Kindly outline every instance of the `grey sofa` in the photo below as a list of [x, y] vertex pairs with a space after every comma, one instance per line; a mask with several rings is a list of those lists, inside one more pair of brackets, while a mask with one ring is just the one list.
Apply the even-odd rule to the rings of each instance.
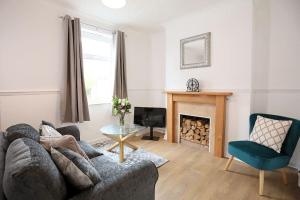
[[[132, 166], [123, 165], [114, 162], [109, 158], [103, 155], [97, 156], [91, 159], [96, 169], [99, 173], [101, 180], [98, 184], [84, 191], [75, 191], [64, 179], [52, 160], [49, 154], [38, 142], [28, 138], [19, 138], [10, 143], [8, 141], [4, 134], [0, 132], [0, 200], [25, 200], [29, 199], [42, 200], [61, 200], [65, 199], [76, 200], [155, 200], [155, 185], [158, 178], [158, 173], [157, 169], [153, 163], [149, 161], [142, 161]], [[84, 151], [94, 151], [93, 147], [80, 140], [80, 132], [76, 126], [58, 129], [63, 134], [71, 134], [78, 140]], [[15, 168], [25, 168], [20, 170]]]

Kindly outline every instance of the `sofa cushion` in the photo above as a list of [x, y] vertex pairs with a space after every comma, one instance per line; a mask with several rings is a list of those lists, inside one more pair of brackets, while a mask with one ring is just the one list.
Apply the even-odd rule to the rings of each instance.
[[3, 181], [3, 188], [7, 199], [19, 200], [30, 199], [57, 200], [62, 200], [66, 198], [67, 192], [64, 179], [63, 178], [47, 151], [38, 143], [28, 138], [20, 138], [13, 141], [8, 148], [6, 156], [5, 169]]
[[10, 126], [10, 127], [6, 129], [6, 135], [5, 135], [9, 143], [10, 143], [19, 138], [25, 138], [23, 137], [29, 138], [35, 141], [39, 141], [40, 137], [40, 136], [37, 130], [36, 130], [31, 126], [27, 124], [15, 124], [17, 125]]
[[51, 155], [54, 161], [55, 162], [70, 184], [79, 190], [83, 190], [88, 188], [100, 182], [100, 177], [98, 173], [91, 163], [79, 154], [71, 150], [65, 148], [61, 148], [59, 147], [57, 148], [51, 148]]
[[5, 166], [5, 160], [6, 152], [8, 147], [8, 143], [5, 137], [4, 138], [4, 133], [2, 132], [0, 132], [0, 199], [2, 199], [0, 200], [5, 199], [5, 198], [2, 185], [3, 185], [3, 181], [2, 183]]
[[101, 155], [103, 154], [98, 151], [92, 146], [91, 145], [84, 141], [78, 141], [78, 143], [83, 151], [85, 152], [87, 156], [91, 159]]
[[253, 167], [263, 170], [271, 170], [280, 168], [284, 167], [288, 165], [290, 159], [289, 156], [282, 154], [276, 152], [276, 151], [258, 143], [250, 141], [233, 141], [228, 143], [228, 152], [239, 159]]
[[134, 164], [119, 164], [115, 162], [109, 157], [104, 155], [102, 156], [98, 156], [91, 160], [93, 162], [96, 169], [100, 175], [102, 181], [95, 186], [87, 190], [81, 192], [69, 200], [83, 200], [87, 199], [92, 200], [126, 200], [130, 199], [131, 200], [135, 199], [144, 200], [155, 200], [155, 184], [158, 178], [158, 172], [156, 166], [150, 161], [145, 160], [138, 162]]

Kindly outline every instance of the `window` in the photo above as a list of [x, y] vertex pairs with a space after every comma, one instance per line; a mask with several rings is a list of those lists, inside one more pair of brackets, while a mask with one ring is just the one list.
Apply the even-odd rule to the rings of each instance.
[[82, 24], [81, 26], [82, 40], [83, 62], [85, 82], [86, 89], [88, 101], [89, 104], [97, 104], [110, 103], [112, 99], [114, 75], [113, 58], [113, 34], [110, 32], [100, 30], [94, 27], [89, 26]]

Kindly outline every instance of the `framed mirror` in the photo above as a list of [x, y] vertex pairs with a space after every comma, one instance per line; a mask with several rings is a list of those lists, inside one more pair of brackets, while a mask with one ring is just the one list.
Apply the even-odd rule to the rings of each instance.
[[210, 42], [211, 34], [210, 32], [199, 35], [180, 40], [180, 44], [181, 62], [180, 68], [183, 69], [202, 67], [205, 67], [210, 66]]

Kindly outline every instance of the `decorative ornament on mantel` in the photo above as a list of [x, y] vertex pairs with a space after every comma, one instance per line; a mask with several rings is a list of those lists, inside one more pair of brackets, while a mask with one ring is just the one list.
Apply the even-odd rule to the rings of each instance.
[[201, 91], [199, 89], [199, 82], [198, 80], [194, 78], [190, 78], [187, 82], [186, 84], [187, 88], [187, 90], [185, 91], [190, 92], [197, 92]]
[[131, 105], [126, 97], [126, 99], [120, 99], [116, 97], [113, 97], [112, 104], [113, 107], [112, 110], [113, 115], [115, 116], [119, 115], [119, 120], [120, 126], [124, 126], [124, 122], [125, 116], [127, 113], [130, 113]]

